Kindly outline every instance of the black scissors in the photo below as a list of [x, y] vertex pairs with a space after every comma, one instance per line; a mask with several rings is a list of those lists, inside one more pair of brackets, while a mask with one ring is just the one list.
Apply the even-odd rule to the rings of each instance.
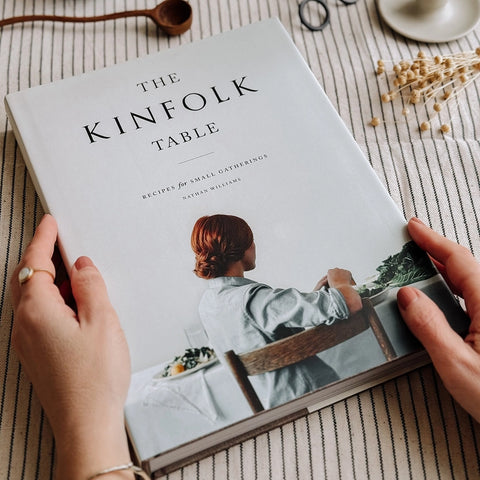
[[[302, 24], [312, 31], [320, 31], [324, 29], [328, 25], [330, 21], [330, 12], [325, 0], [302, 0], [299, 6], [299, 13], [300, 19]], [[323, 18], [324, 18], [323, 22], [319, 25], [313, 25], [306, 17], [305, 13], [305, 9], [310, 2], [316, 2], [320, 5], [324, 12]], [[341, 0], [342, 3], [348, 6], [354, 4], [359, 0]]]

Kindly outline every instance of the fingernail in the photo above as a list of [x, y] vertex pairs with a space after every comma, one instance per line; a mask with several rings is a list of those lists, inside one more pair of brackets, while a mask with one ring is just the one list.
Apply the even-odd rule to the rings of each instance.
[[94, 264], [90, 258], [85, 256], [82, 256], [77, 259], [74, 265], [77, 270], [80, 270], [86, 267], [90, 267], [95, 265]]
[[416, 217], [413, 217], [409, 220], [412, 222], [417, 223], [421, 225], [425, 225], [420, 219]]
[[397, 296], [397, 301], [400, 308], [404, 310], [408, 308], [412, 302], [418, 298], [418, 294], [415, 288], [411, 287], [403, 287], [398, 291]]

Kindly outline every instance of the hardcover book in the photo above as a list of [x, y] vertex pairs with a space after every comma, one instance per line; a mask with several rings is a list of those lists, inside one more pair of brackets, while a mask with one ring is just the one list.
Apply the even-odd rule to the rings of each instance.
[[[399, 318], [395, 294], [400, 285], [415, 284], [438, 302], [457, 331], [463, 332], [467, 325], [464, 313], [423, 252], [419, 251], [406, 234], [405, 221], [279, 21], [272, 19], [90, 73], [7, 95], [7, 113], [42, 204], [58, 221], [60, 248], [67, 268], [81, 255], [89, 255], [101, 270], [129, 343], [134, 371], [125, 411], [127, 429], [138, 461], [155, 477], [254, 434], [327, 405], [426, 363], [429, 359]], [[308, 343], [306, 358], [299, 358]]]

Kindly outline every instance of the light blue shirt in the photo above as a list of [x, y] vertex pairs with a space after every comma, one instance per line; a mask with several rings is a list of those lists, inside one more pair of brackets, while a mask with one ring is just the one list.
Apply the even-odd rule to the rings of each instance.
[[[322, 323], [331, 324], [336, 320], [348, 318], [349, 311], [342, 294], [336, 288], [325, 288], [309, 293], [303, 293], [293, 288], [283, 289], [274, 289], [269, 286], [241, 277], [219, 277], [208, 281], [208, 289], [204, 292], [199, 307], [200, 317], [212, 346], [221, 360], [224, 361], [222, 353], [232, 349], [238, 354], [253, 350], [286, 336], [285, 333], [279, 335], [279, 330], [286, 328], [311, 327]], [[271, 372], [251, 377], [252, 383], [264, 407], [269, 408], [283, 403], [338, 379], [336, 372], [316, 356], [299, 363]]]

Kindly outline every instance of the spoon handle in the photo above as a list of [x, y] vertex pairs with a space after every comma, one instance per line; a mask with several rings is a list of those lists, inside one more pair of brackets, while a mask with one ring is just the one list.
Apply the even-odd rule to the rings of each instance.
[[143, 16], [151, 17], [151, 10], [133, 10], [131, 11], [127, 11], [89, 17], [74, 17], [68, 16], [46, 15], [28, 15], [13, 17], [1, 20], [0, 21], [0, 27], [16, 23], [34, 21], [38, 20], [49, 21], [74, 22], [78, 23], [95, 22], [107, 20], [111, 20], [128, 17]]

